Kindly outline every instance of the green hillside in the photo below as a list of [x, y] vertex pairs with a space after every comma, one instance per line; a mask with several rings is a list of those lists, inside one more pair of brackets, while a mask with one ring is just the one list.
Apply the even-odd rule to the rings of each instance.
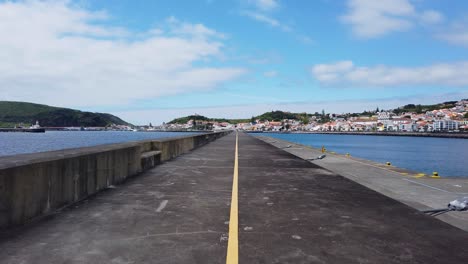
[[202, 121], [221, 122], [227, 122], [233, 124], [235, 124], [244, 122], [248, 122], [251, 120], [249, 119], [235, 119], [215, 118], [209, 118], [204, 116], [198, 115], [192, 115], [188, 116], [177, 118], [167, 123], [172, 124], [185, 124], [190, 120]]
[[246, 122], [253, 122], [258, 119], [264, 121], [262, 120], [277, 121], [282, 121], [283, 119], [287, 119], [308, 120], [308, 117], [312, 115], [305, 113], [294, 113], [279, 111], [270, 111], [272, 112], [267, 112], [261, 115], [257, 116], [247, 119], [237, 119], [215, 118], [209, 118], [204, 116], [198, 115], [192, 115], [175, 119], [169, 122], [169, 124], [184, 124], [191, 120], [204, 121], [227, 122], [233, 124], [241, 123]]
[[209, 121], [210, 119], [204, 116], [198, 115], [191, 115], [189, 116], [177, 118], [169, 122], [169, 124], [184, 124], [188, 122], [190, 120], [205, 121]]
[[77, 110], [49, 106], [45, 105], [22, 102], [0, 101], [0, 127], [12, 127], [20, 123], [27, 125], [29, 125], [39, 121], [40, 125], [44, 127], [97, 127], [102, 127], [113, 124], [120, 125], [130, 125], [130, 124], [115, 116], [110, 114], [101, 113], [85, 112]]
[[410, 112], [423, 113], [427, 111], [430, 111], [442, 109], [455, 107], [455, 105], [457, 101], [447, 101], [449, 102], [445, 102], [438, 104], [429, 105], [413, 104], [408, 104], [402, 107], [398, 107], [398, 108], [393, 110], [394, 113], [399, 114], [405, 112]]

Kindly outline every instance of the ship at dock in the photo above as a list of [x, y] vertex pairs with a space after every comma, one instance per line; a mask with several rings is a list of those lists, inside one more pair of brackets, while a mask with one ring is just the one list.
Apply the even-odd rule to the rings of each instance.
[[36, 121], [36, 123], [28, 128], [27, 128], [20, 126], [16, 126], [13, 128], [0, 128], [0, 132], [15, 132], [34, 133], [45, 133], [45, 129], [40, 126], [38, 121]]

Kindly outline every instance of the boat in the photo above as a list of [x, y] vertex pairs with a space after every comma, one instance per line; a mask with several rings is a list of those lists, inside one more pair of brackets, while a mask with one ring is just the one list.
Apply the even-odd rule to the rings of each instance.
[[40, 122], [36, 121], [35, 125], [33, 125], [28, 128], [21, 127], [9, 128], [0, 128], [0, 132], [17, 132], [36, 133], [45, 133], [45, 129], [40, 127], [39, 123]]

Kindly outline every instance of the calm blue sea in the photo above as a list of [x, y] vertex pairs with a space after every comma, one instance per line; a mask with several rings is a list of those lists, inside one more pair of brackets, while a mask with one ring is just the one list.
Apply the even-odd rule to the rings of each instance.
[[109, 131], [48, 131], [45, 133], [22, 133], [0, 132], [0, 156], [4, 156], [27, 153], [31, 153], [82, 147], [92, 146], [104, 144], [117, 143], [142, 140], [151, 139], [156, 139], [172, 137], [177, 137], [194, 134], [190, 132], [143, 132]]
[[389, 161], [395, 166], [430, 174], [434, 171], [438, 171], [441, 176], [457, 176], [468, 177], [468, 139], [439, 138], [417, 137], [383, 136], [343, 135], [317, 134], [284, 134], [262, 133], [261, 136], [268, 136], [318, 148], [325, 146], [328, 150], [343, 154], [349, 153], [353, 156], [383, 163]]

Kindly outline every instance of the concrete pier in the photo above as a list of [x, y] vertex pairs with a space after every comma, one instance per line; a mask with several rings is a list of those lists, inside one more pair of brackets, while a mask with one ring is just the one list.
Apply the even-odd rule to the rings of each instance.
[[[425, 215], [410, 207], [355, 182], [251, 136], [239, 133], [237, 142], [235, 132], [160, 165], [128, 180], [123, 184], [99, 193], [59, 213], [19, 229], [3, 231], [0, 235], [0, 263], [237, 263], [290, 263], [466, 263], [468, 259], [466, 248], [468, 233], [439, 220]], [[237, 245], [237, 258], [227, 259], [228, 244]], [[236, 199], [232, 187], [236, 172], [238, 176]], [[234, 214], [238, 217], [238, 225], [231, 225]], [[233, 242], [233, 233], [238, 233], [238, 240]]]
[[[378, 192], [408, 205], [418, 210], [425, 210], [442, 208], [446, 208], [449, 202], [459, 198], [468, 196], [468, 177], [464, 178], [431, 178], [431, 175], [425, 175], [417, 172], [395, 167], [380, 163], [353, 157], [352, 154], [348, 155], [338, 154], [328, 150], [324, 159], [312, 161], [311, 162], [345, 177]], [[258, 138], [272, 145], [283, 149], [287, 152], [306, 160], [317, 157], [323, 154], [320, 149], [311, 148], [307, 146], [269, 137], [260, 136]], [[452, 211], [435, 217], [468, 232], [468, 212], [462, 212]], [[290, 147], [284, 149], [285, 145]]]

